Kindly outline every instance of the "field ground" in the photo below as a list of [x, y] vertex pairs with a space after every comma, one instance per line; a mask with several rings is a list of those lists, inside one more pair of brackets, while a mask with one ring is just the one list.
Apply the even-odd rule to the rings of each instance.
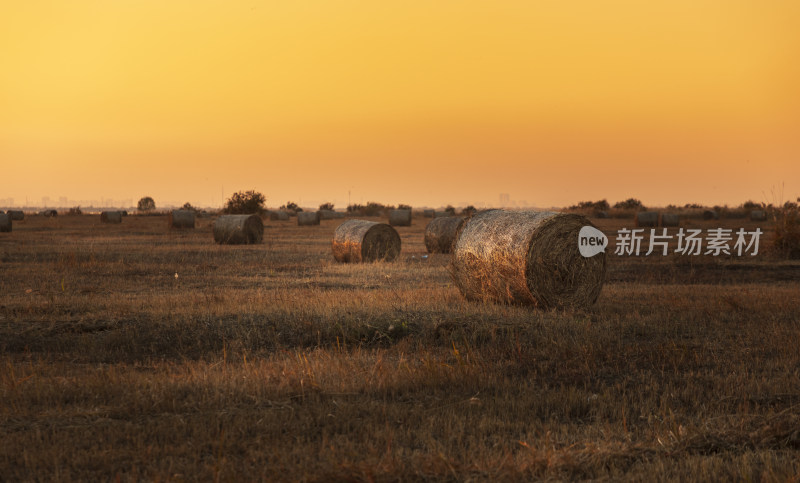
[[[217, 246], [212, 240], [209, 217], [191, 231], [167, 230], [165, 217], [128, 216], [121, 225], [101, 225], [98, 216], [30, 217], [0, 236], [0, 480], [349, 480], [507, 480], [532, 479], [738, 480], [797, 481], [800, 476], [800, 263], [780, 260], [767, 252], [769, 237], [757, 257], [608, 257], [607, 281], [596, 305], [585, 311], [540, 311], [523, 307], [466, 303], [449, 279], [446, 255], [424, 257], [424, 218], [399, 229], [404, 246], [399, 262], [341, 266], [332, 260], [329, 241], [340, 220], [323, 221], [319, 227], [297, 227], [295, 222], [266, 221], [264, 244], [253, 246]], [[747, 220], [687, 222], [700, 227], [756, 227]], [[596, 220], [610, 236], [631, 220]]]

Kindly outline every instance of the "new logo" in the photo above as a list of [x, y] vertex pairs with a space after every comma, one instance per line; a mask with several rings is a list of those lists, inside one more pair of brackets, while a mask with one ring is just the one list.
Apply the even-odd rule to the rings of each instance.
[[597, 254], [605, 251], [605, 249], [608, 245], [608, 239], [604, 233], [596, 228], [591, 226], [583, 226], [579, 232], [578, 241], [580, 254], [587, 258], [597, 255]]

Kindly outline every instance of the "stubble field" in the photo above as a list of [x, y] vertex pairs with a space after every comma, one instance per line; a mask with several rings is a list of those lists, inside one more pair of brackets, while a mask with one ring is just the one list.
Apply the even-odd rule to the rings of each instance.
[[[800, 263], [783, 261], [767, 252], [768, 235], [757, 257], [609, 256], [606, 282], [596, 305], [588, 310], [549, 311], [466, 302], [449, 280], [447, 254], [423, 258], [425, 218], [415, 218], [412, 227], [397, 227], [404, 245], [398, 262], [343, 266], [334, 262], [329, 241], [340, 220], [323, 221], [318, 227], [298, 227], [295, 222], [265, 221], [264, 244], [224, 247], [213, 243], [210, 218], [200, 219], [196, 230], [169, 230], [164, 216], [129, 216], [119, 225], [102, 225], [96, 215], [48, 217], [31, 216], [0, 236], [0, 480], [247, 480], [517, 480], [521, 479], [748, 480], [796, 481], [800, 472]], [[686, 221], [695, 227], [770, 228], [744, 220]], [[632, 220], [592, 220], [612, 238], [618, 228], [632, 226]]]

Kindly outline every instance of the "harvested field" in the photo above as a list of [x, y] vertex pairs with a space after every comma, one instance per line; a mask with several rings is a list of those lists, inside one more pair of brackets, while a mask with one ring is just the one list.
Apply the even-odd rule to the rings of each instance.
[[338, 221], [304, 228], [291, 223], [266, 221], [263, 244], [218, 246], [210, 237], [214, 219], [198, 218], [196, 230], [169, 230], [166, 216], [130, 216], [111, 232], [92, 215], [54, 218], [31, 216], [0, 239], [0, 479], [11, 481], [253, 480], [380, 481], [394, 480], [507, 481], [534, 480], [746, 480], [791, 481], [800, 471], [800, 299], [800, 262], [780, 260], [768, 252], [772, 222], [684, 220], [684, 228], [760, 228], [768, 233], [757, 257], [615, 256], [616, 231], [634, 225], [631, 219], [592, 219], [609, 238], [606, 280], [596, 304], [585, 310], [553, 310], [465, 301], [447, 274], [450, 255], [426, 254], [423, 222], [401, 230], [403, 251], [393, 263], [338, 264], [331, 255], [331, 240]]

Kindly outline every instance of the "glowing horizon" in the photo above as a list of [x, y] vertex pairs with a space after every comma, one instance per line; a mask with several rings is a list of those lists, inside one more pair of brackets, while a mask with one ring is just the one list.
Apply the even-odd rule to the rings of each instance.
[[254, 189], [267, 195], [267, 204], [334, 202], [339, 207], [368, 201], [429, 207], [463, 203], [497, 205], [501, 192], [538, 207], [565, 206], [586, 200], [638, 198], [650, 206], [692, 203], [737, 205], [747, 200], [774, 202], [776, 189], [785, 201], [800, 196], [800, 66], [796, 63], [800, 34], [793, 23], [800, 13], [798, 2], [698, 2], [683, 0], [660, 6], [631, 1], [597, 2], [363, 1], [255, 2], [178, 1], [32, 2], [0, 6], [0, 154], [4, 183], [0, 199], [50, 198], [136, 200], [149, 194], [159, 206], [168, 203], [218, 206], [234, 191]]

